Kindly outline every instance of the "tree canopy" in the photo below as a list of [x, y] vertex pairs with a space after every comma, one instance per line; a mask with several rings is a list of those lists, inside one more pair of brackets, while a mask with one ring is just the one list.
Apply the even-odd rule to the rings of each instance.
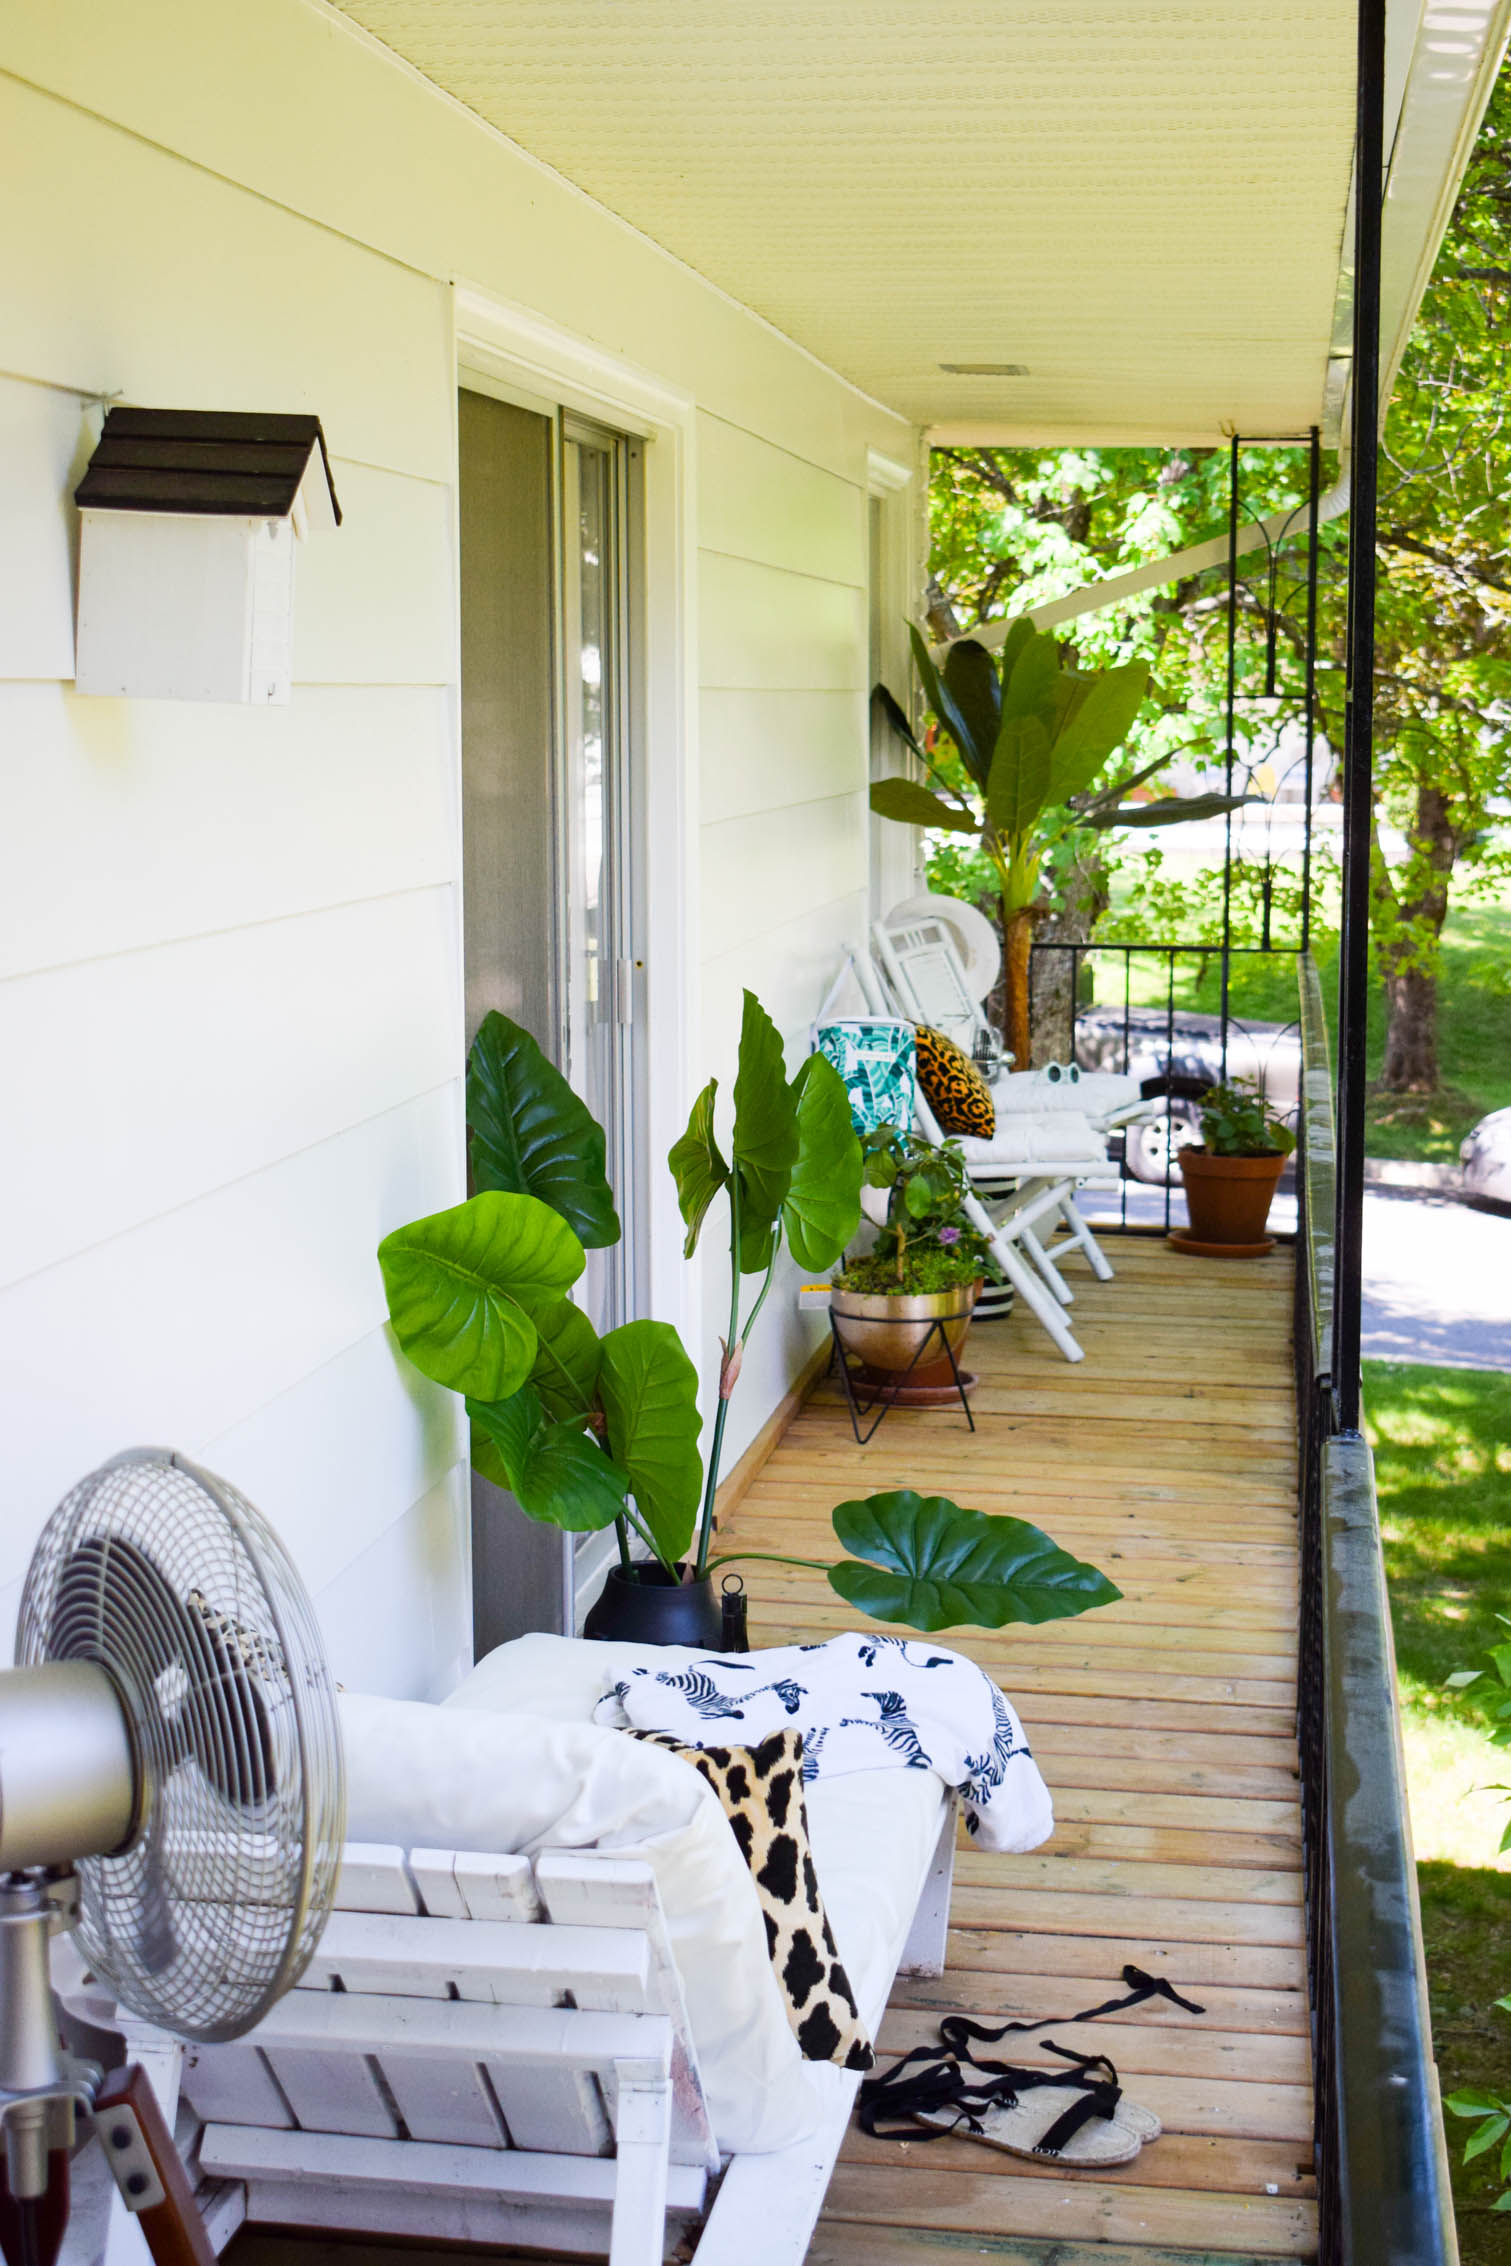
[[[1391, 398], [1381, 467], [1376, 702], [1374, 943], [1390, 1011], [1383, 1084], [1408, 1091], [1436, 1084], [1436, 957], [1449, 898], [1500, 887], [1509, 865], [1494, 828], [1511, 792], [1511, 431], [1507, 431], [1505, 342], [1511, 318], [1511, 77], [1501, 76]], [[943, 640], [1224, 531], [1230, 471], [1226, 449], [1021, 450], [947, 449], [934, 454], [928, 629]], [[1225, 769], [1226, 566], [1068, 623], [1064, 632], [1086, 666], [1146, 659], [1153, 673], [1151, 704], [1126, 747], [1129, 774], [1162, 752]], [[1305, 508], [1290, 543], [1246, 555], [1240, 576], [1235, 786], [1251, 774], [1270, 789], [1302, 709], [1305, 638]], [[1317, 688], [1318, 770], [1324, 781], [1343, 738], [1347, 514], [1322, 530]], [[1164, 878], [1157, 851], [1119, 905], [1117, 933], [1213, 941], [1218, 887]], [[1306, 447], [1240, 446], [1242, 514], [1255, 520], [1304, 500]], [[1239, 922], [1293, 942], [1298, 877], [1248, 864], [1235, 877]], [[1070, 812], [1045, 868], [1062, 898], [1084, 884], [1088, 852]], [[941, 884], [980, 894], [969, 851], [945, 846], [934, 861]], [[1089, 911], [1107, 933], [1105, 874]], [[1337, 456], [1326, 454], [1323, 484], [1337, 479]]]

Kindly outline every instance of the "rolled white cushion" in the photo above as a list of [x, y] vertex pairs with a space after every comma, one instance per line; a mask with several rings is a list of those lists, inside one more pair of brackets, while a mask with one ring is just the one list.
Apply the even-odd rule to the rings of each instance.
[[1134, 1076], [1107, 1072], [1083, 1071], [1077, 1081], [1048, 1081], [1042, 1072], [1008, 1073], [991, 1083], [992, 1098], [998, 1111], [1067, 1112], [1096, 1116], [1134, 1104], [1142, 1098], [1140, 1080]]
[[[603, 1646], [571, 1645], [601, 1663], [585, 1708], [567, 1710], [558, 1687], [555, 1708], [522, 1709], [526, 1676], [502, 1709], [458, 1692], [443, 1706], [345, 1694], [340, 1702], [348, 1787], [348, 1834], [357, 1840], [531, 1855], [548, 1848], [599, 1848], [642, 1856], [654, 1873], [686, 2001], [715, 2136], [726, 2152], [764, 2152], [790, 2145], [814, 2129], [825, 2094], [799, 2053], [771, 1968], [762, 1916], [753, 1883], [718, 1801], [696, 1772], [674, 1755], [583, 1720], [601, 1691]], [[522, 1640], [541, 1649], [564, 1640]]]
[[960, 1146], [967, 1164], [974, 1167], [1029, 1168], [1042, 1164], [1105, 1162], [1105, 1142], [1082, 1115], [1063, 1110], [1047, 1113], [1010, 1112], [999, 1118], [992, 1138], [962, 1137]]

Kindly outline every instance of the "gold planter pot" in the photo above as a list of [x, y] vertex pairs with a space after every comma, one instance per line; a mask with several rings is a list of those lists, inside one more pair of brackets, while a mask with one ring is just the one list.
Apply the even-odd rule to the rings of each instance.
[[830, 1305], [844, 1350], [872, 1371], [890, 1373], [906, 1372], [917, 1358], [920, 1366], [912, 1372], [912, 1382], [929, 1383], [936, 1368], [947, 1382], [951, 1374], [936, 1325], [942, 1324], [948, 1347], [957, 1357], [966, 1337], [981, 1284], [977, 1281], [936, 1293], [897, 1295], [865, 1294], [833, 1288]]

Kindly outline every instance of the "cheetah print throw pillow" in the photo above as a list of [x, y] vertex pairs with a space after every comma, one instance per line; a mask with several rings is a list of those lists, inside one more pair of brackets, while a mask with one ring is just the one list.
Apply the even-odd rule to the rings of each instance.
[[809, 1845], [802, 1777], [803, 1735], [791, 1729], [775, 1732], [756, 1746], [691, 1746], [661, 1731], [631, 1730], [628, 1735], [661, 1746], [697, 1768], [718, 1797], [751, 1872], [764, 1919], [772, 1965], [790, 2024], [804, 2057], [862, 2071], [873, 2067], [874, 2053], [824, 1910]]
[[995, 1107], [990, 1089], [974, 1064], [951, 1039], [927, 1025], [915, 1027], [917, 1076], [921, 1088], [944, 1135], [967, 1135], [989, 1140], [995, 1132]]

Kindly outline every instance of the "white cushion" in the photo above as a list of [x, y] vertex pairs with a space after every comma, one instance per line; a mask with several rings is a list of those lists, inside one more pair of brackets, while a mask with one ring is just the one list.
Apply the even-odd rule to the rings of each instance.
[[[881, 2016], [938, 1839], [945, 1803], [944, 1784], [932, 1769], [867, 1772], [817, 1780], [804, 1789], [810, 1839], [828, 1916], [863, 2015], [873, 2029]], [[604, 1689], [632, 1667], [652, 1665], [678, 1671], [703, 1655], [697, 1649], [597, 1643], [534, 1633], [499, 1647], [479, 1662], [444, 1704], [448, 1707], [519, 1709], [527, 1705], [540, 1715], [580, 1722], [589, 1717]], [[803, 2065], [808, 2080], [827, 2091], [837, 2074], [827, 2065]], [[663, 1751], [663, 1759], [693, 1780], [698, 1775]], [[756, 2104], [746, 2101], [743, 2114], [753, 2116]]]
[[1094, 1117], [1138, 1103], [1142, 1096], [1138, 1077], [1107, 1072], [1083, 1071], [1077, 1081], [1048, 1081], [1040, 1071], [1004, 1074], [991, 1084], [992, 1098], [999, 1112], [1022, 1110], [1039, 1113], [1067, 1111]]
[[[675, 1756], [584, 1720], [603, 1687], [596, 1673], [584, 1705], [519, 1708], [541, 1674], [514, 1679], [514, 1692], [494, 1703], [463, 1688], [442, 1706], [346, 1694], [340, 1703], [348, 1782], [348, 1834], [357, 1840], [532, 1855], [549, 1847], [632, 1851], [652, 1868], [680, 1974], [715, 2136], [727, 2152], [770, 2152], [811, 2132], [824, 2107], [824, 2089], [800, 2055], [772, 1972], [758, 1898], [723, 1811], [703, 1779]], [[536, 1649], [542, 1671], [562, 1640], [534, 1637], [520, 1642]], [[606, 1647], [571, 1645], [565, 1650], [602, 1657]]]
[[1105, 1163], [1105, 1144], [1083, 1115], [1064, 1110], [1032, 1114], [1009, 1111], [998, 1118], [995, 1134], [989, 1139], [967, 1136], [959, 1140], [966, 1161], [971, 1167], [1031, 1168], [1038, 1165]]

